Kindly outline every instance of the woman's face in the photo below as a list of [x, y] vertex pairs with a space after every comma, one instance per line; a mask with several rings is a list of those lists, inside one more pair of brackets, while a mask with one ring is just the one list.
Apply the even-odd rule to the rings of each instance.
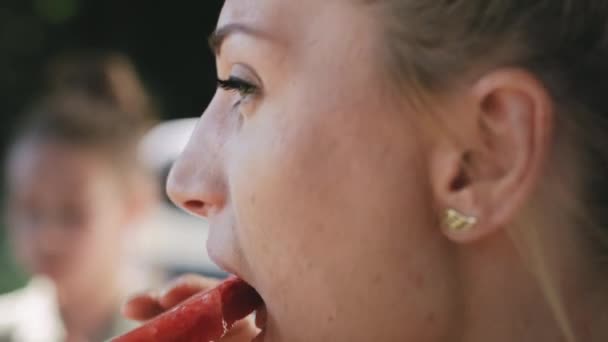
[[9, 187], [8, 210], [9, 227], [18, 258], [31, 273], [47, 275], [65, 289], [97, 286], [99, 276], [107, 276], [105, 272], [116, 266], [112, 263], [119, 253], [107, 253], [115, 250], [121, 239], [126, 210], [117, 179], [106, 161], [96, 155], [85, 150], [60, 144], [25, 141], [17, 145], [9, 161], [8, 170], [8, 183]]
[[436, 341], [448, 333], [447, 318], [454, 307], [450, 294], [453, 278], [445, 245], [431, 204], [424, 148], [424, 131], [415, 117], [424, 115], [390, 97], [390, 83], [381, 79], [378, 23], [370, 11], [351, 1], [226, 0], [219, 22], [216, 43], [218, 76], [227, 88], [237, 85], [241, 91], [218, 89], [182, 156], [173, 169], [167, 188], [173, 200], [186, 209], [208, 218], [211, 228], [208, 250], [220, 265], [251, 283], [264, 298], [268, 314], [264, 341]]

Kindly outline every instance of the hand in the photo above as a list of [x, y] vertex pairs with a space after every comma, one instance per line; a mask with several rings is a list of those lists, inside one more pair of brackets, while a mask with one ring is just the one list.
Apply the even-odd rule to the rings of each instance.
[[[220, 281], [196, 275], [185, 275], [170, 283], [164, 290], [157, 292], [149, 292], [134, 296], [123, 306], [123, 315], [128, 318], [139, 321], [147, 321], [168, 310], [179, 304], [193, 295], [202, 291], [211, 289], [218, 285]], [[235, 323], [232, 329], [219, 342], [250, 342], [256, 335], [258, 331], [254, 325], [252, 319], [245, 319], [245, 320]]]

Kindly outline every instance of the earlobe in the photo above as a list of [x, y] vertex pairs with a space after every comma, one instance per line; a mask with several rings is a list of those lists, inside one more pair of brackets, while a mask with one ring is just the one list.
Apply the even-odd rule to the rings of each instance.
[[[458, 128], [468, 130], [466, 136], [471, 138], [458, 142], [451, 142], [451, 155], [445, 154], [449, 147], [435, 157], [444, 161], [432, 167], [444, 164], [444, 170], [438, 169], [434, 182], [443, 191], [435, 191], [440, 209], [439, 215], [444, 233], [449, 239], [457, 243], [473, 242], [507, 227], [515, 218], [519, 209], [528, 201], [540, 180], [540, 176], [550, 149], [553, 114], [550, 97], [544, 87], [528, 72], [515, 69], [506, 69], [493, 72], [480, 79], [471, 89], [472, 104], [465, 115], [470, 115], [465, 121], [477, 123]], [[445, 164], [451, 165], [451, 169], [445, 168]]]
[[443, 232], [449, 239], [455, 242], [464, 242], [474, 237], [479, 221], [479, 208], [474, 196], [471, 185], [472, 177], [469, 171], [469, 156], [465, 147], [448, 138], [442, 148], [437, 146], [432, 153], [434, 157], [431, 167], [432, 182], [437, 203], [438, 218]]
[[471, 230], [475, 226], [477, 222], [477, 217], [470, 215], [466, 215], [454, 209], [446, 209], [444, 215], [443, 224], [450, 232], [457, 233], [466, 232]]

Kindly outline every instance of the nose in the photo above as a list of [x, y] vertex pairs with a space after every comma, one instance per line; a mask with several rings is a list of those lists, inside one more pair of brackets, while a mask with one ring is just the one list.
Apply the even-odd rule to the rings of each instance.
[[185, 162], [179, 161], [173, 167], [167, 182], [167, 192], [169, 197], [175, 205], [188, 212], [196, 216], [206, 218], [221, 210], [224, 204], [222, 195], [217, 191], [211, 190], [212, 186], [208, 186], [200, 183], [204, 182], [204, 178], [199, 178], [194, 175], [201, 175], [198, 172], [190, 174], [186, 167], [183, 166]]
[[167, 193], [170, 199], [180, 208], [196, 216], [207, 218], [222, 209], [225, 205], [226, 189], [222, 171], [222, 149], [221, 134], [204, 134], [214, 125], [208, 119], [213, 119], [209, 117], [201, 120], [195, 129], [185, 149], [172, 168], [167, 181]]

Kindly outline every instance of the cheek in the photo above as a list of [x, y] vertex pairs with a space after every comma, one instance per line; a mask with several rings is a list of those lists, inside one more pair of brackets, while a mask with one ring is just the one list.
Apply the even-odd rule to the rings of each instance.
[[[342, 333], [342, 340], [358, 341], [367, 333], [352, 327], [376, 324], [383, 336], [368, 336], [368, 340], [394, 340], [403, 319], [410, 319], [414, 324], [423, 323], [429, 315], [435, 315], [443, 296], [439, 285], [432, 292], [427, 284], [444, 282], [440, 256], [443, 247], [439, 234], [433, 230], [433, 213], [428, 211], [429, 203], [425, 185], [426, 173], [418, 159], [419, 149], [415, 138], [408, 138], [406, 127], [396, 130], [371, 120], [357, 120], [357, 115], [366, 116], [353, 110], [342, 113], [304, 112], [289, 120], [263, 121], [252, 123], [257, 127], [245, 128], [235, 146], [248, 146], [244, 149], [234, 148], [231, 161], [228, 167], [233, 209], [239, 223], [236, 231], [245, 259], [249, 261], [254, 281], [270, 309], [292, 335], [304, 340], [321, 339], [319, 331], [330, 331], [334, 334]], [[392, 310], [398, 321], [387, 319], [386, 313]], [[304, 327], [320, 327], [312, 331]], [[395, 307], [395, 303], [402, 303], [403, 307]]]
[[74, 286], [80, 286], [85, 287], [90, 286], [101, 276], [107, 276], [107, 273], [114, 263], [119, 252], [119, 241], [112, 241], [99, 232], [91, 231], [85, 231], [75, 237], [64, 255], [70, 274], [70, 280]]
[[118, 252], [118, 248], [122, 244], [121, 237], [117, 232], [121, 229], [121, 217], [118, 212], [112, 208], [107, 208], [100, 204], [97, 211], [91, 212], [85, 221], [86, 223], [80, 230], [80, 234], [74, 234], [72, 246], [70, 253], [75, 257], [80, 257], [82, 263], [98, 263], [103, 264], [108, 258], [110, 254], [113, 255]]

